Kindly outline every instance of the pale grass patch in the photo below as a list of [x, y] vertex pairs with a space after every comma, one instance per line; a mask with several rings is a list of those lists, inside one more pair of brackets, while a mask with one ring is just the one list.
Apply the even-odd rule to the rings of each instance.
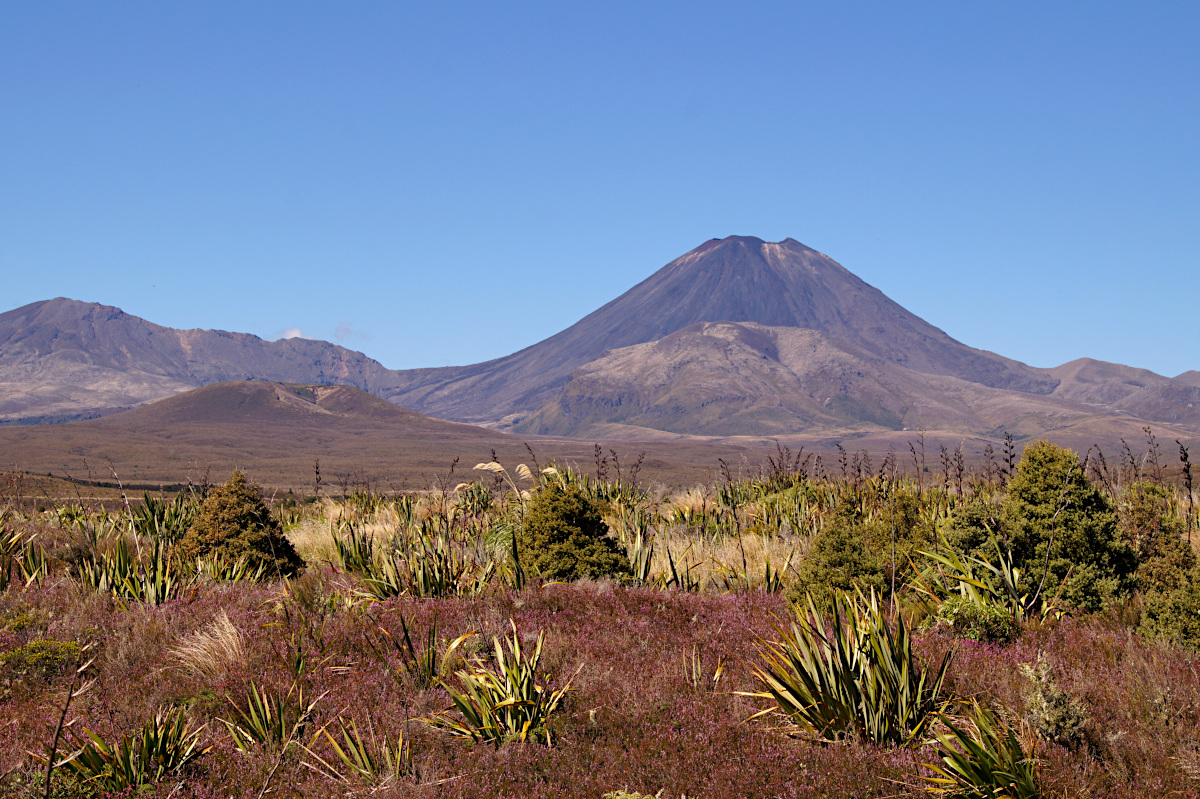
[[298, 554], [310, 565], [322, 562], [332, 563], [335, 558], [335, 552], [331, 522], [318, 518], [306, 518], [287, 531], [286, 535]]
[[715, 540], [707, 537], [691, 535], [682, 530], [669, 528], [658, 533], [653, 539], [654, 551], [651, 574], [670, 574], [668, 548], [679, 572], [692, 565], [691, 577], [700, 579], [702, 587], [711, 588], [727, 569], [740, 574], [744, 570], [750, 581], [749, 588], [761, 587], [769, 560], [772, 573], [783, 569], [790, 559], [790, 565], [783, 579], [788, 584], [795, 578], [795, 570], [807, 549], [806, 541], [748, 533], [741, 536], [723, 536]]
[[245, 663], [244, 638], [223, 610], [211, 624], [189, 636], [171, 650], [171, 654], [179, 661], [181, 669], [187, 673], [213, 683], [221, 682], [231, 668]]
[[705, 487], [697, 486], [673, 497], [670, 504], [676, 509], [691, 513], [710, 512], [716, 509], [715, 499]]

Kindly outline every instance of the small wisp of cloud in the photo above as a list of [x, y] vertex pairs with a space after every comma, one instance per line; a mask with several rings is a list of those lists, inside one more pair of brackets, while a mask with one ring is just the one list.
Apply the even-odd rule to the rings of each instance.
[[355, 327], [353, 323], [349, 322], [340, 322], [335, 329], [334, 336], [338, 342], [343, 342], [352, 338], [365, 339], [369, 339], [368, 335]]
[[299, 327], [292, 327], [283, 330], [277, 335], [277, 339], [307, 338]]

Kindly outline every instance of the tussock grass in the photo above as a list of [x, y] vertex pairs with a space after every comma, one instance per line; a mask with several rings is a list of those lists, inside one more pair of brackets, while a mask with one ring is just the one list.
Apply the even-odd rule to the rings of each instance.
[[170, 651], [181, 670], [190, 675], [214, 684], [222, 682], [231, 669], [246, 666], [246, 653], [243, 635], [222, 610], [210, 624], [185, 638]]

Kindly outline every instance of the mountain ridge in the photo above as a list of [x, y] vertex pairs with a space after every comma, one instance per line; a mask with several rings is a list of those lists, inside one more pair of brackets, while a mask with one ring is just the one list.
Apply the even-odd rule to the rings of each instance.
[[775, 243], [743, 235], [703, 242], [562, 331], [515, 353], [478, 364], [395, 371], [361, 353], [310, 338], [269, 341], [242, 332], [168, 329], [110, 306], [58, 298], [0, 314], [0, 423], [104, 414], [214, 383], [245, 379], [350, 385], [420, 414], [522, 433], [585, 437], [597, 431], [646, 431], [647, 435], [742, 435], [875, 432], [941, 425], [964, 434], [993, 436], [1005, 428], [1037, 433], [1063, 425], [1126, 425], [1142, 420], [1200, 429], [1200, 370], [1170, 378], [1142, 369], [1085, 358], [1043, 370], [962, 343], [900, 306], [829, 257], [790, 238]]

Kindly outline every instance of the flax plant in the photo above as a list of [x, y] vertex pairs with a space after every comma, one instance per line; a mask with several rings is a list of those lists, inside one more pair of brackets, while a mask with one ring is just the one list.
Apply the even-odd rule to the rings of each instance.
[[353, 719], [348, 723], [340, 716], [336, 719], [341, 741], [329, 732], [328, 724], [321, 728], [314, 739], [323, 736], [340, 766], [316, 754], [310, 746], [304, 746], [305, 751], [316, 762], [304, 762], [305, 766], [338, 782], [347, 782], [356, 777], [376, 789], [384, 788], [406, 777], [415, 775], [410, 742], [401, 732], [394, 741], [376, 731], [368, 720], [367, 735], [363, 735]]
[[212, 747], [198, 748], [199, 737], [204, 727], [193, 730], [189, 728], [183, 707], [168, 711], [160, 711], [144, 723], [140, 732], [122, 737], [115, 745], [110, 745], [90, 730], [83, 730], [89, 741], [60, 764], [83, 781], [94, 784], [106, 791], [119, 792], [158, 781], [168, 774], [178, 773], [185, 765], [208, 751]]
[[301, 736], [317, 705], [324, 698], [324, 694], [306, 703], [303, 688], [294, 682], [284, 697], [272, 695], [252, 681], [246, 699], [247, 710], [243, 711], [230, 697], [226, 697], [237, 715], [237, 720], [218, 719], [225, 725], [236, 748], [244, 753], [263, 748], [283, 754]]
[[957, 724], [948, 719], [943, 719], [944, 730], [934, 736], [942, 764], [926, 764], [934, 775], [923, 777], [927, 784], [926, 790], [931, 793], [969, 799], [1040, 799], [1043, 795], [1039, 785], [1034, 759], [1025, 753], [1015, 733], [996, 713], [974, 702], [969, 717]]
[[827, 741], [866, 740], [879, 744], [908, 746], [921, 743], [947, 702], [943, 687], [952, 656], [946, 654], [936, 671], [921, 666], [913, 653], [910, 631], [901, 616], [893, 634], [874, 594], [867, 598], [860, 593], [852, 597], [840, 593], [834, 602], [830, 633], [810, 594], [807, 617], [788, 631], [779, 631], [779, 641], [764, 643], [762, 663], [751, 671], [766, 690], [743, 694], [773, 700], [775, 704], [752, 717], [781, 713], [794, 733]]
[[84, 586], [102, 592], [111, 593], [123, 607], [128, 607], [128, 602], [132, 601], [152, 606], [160, 605], [176, 596], [180, 590], [191, 582], [191, 577], [183, 572], [166, 546], [157, 539], [153, 541], [148, 553], [143, 558], [132, 552], [122, 537], [110, 553], [97, 551], [91, 560], [81, 563], [80, 578]]
[[[573, 677], [562, 687], [551, 691], [539, 682], [538, 667], [546, 633], [539, 633], [533, 653], [528, 656], [523, 652], [515, 623], [510, 619], [513, 635], [502, 643], [500, 638], [494, 638], [494, 661], [491, 665], [476, 657], [469, 667], [456, 673], [461, 689], [445, 684], [455, 707], [423, 720], [428, 724], [456, 736], [478, 742], [487, 742], [499, 747], [503, 742], [533, 740], [552, 745], [552, 737], [546, 722], [558, 709], [570, 688]], [[462, 715], [461, 720], [448, 715], [454, 708]], [[544, 674], [539, 677], [544, 682], [546, 678]]]

